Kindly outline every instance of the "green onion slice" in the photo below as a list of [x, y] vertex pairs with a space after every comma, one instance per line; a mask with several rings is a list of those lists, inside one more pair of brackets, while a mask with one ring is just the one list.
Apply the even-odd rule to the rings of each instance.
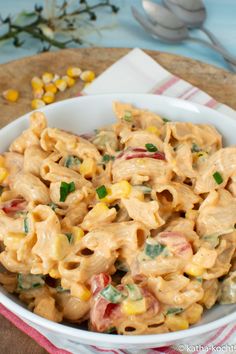
[[154, 144], [148, 143], [146, 144], [145, 145], [145, 146], [147, 150], [147, 151], [151, 152], [155, 152], [159, 150], [157, 148]]
[[158, 243], [150, 243], [146, 242], [144, 252], [147, 256], [153, 259], [160, 255], [164, 250], [167, 247]]
[[184, 309], [179, 307], [175, 308], [169, 308], [166, 313], [166, 315], [173, 314], [177, 314], [182, 312], [183, 310]]
[[28, 290], [40, 287], [44, 285], [45, 283], [41, 275], [25, 274], [19, 273], [17, 277], [18, 285], [18, 290]]
[[60, 202], [64, 202], [65, 201], [67, 197], [70, 193], [75, 191], [75, 183], [73, 182], [68, 183], [66, 182], [61, 182], [60, 189]]
[[165, 123], [170, 122], [170, 120], [166, 118], [162, 118], [163, 122]]
[[66, 289], [61, 286], [57, 286], [56, 289], [56, 291], [59, 293], [68, 292], [71, 290], [67, 289]]
[[104, 198], [108, 193], [106, 187], [103, 185], [99, 187], [96, 189], [96, 192], [99, 198], [100, 199]]
[[65, 233], [66, 236], [70, 244], [73, 242], [73, 234], [71, 233]]
[[25, 217], [23, 221], [23, 225], [24, 231], [26, 234], [29, 232], [29, 221], [27, 217]]
[[124, 114], [123, 119], [128, 122], [131, 122], [132, 120], [132, 113], [129, 111], [125, 111]]
[[109, 284], [108, 286], [103, 289], [100, 293], [102, 297], [103, 297], [108, 301], [112, 303], [119, 303], [124, 299], [124, 295], [113, 286]]
[[112, 161], [116, 158], [115, 157], [111, 155], [105, 154], [102, 159], [102, 162], [105, 163], [110, 162], [108, 161]]
[[133, 186], [134, 188], [139, 190], [145, 194], [150, 194], [152, 192], [152, 188], [148, 186], [144, 185], [135, 185]]
[[223, 179], [221, 175], [217, 170], [213, 175], [213, 179], [214, 178], [216, 183], [219, 185], [223, 182]]
[[135, 301], [140, 300], [144, 297], [143, 296], [139, 287], [135, 284], [128, 284], [124, 286], [126, 287], [124, 288], [126, 288], [128, 292], [128, 296], [130, 300]]
[[191, 152], [199, 152], [203, 150], [195, 143], [192, 144]]
[[64, 165], [65, 167], [70, 168], [72, 166], [76, 165], [80, 165], [81, 163], [80, 159], [78, 157], [69, 155], [65, 160]]
[[102, 333], [111, 334], [115, 332], [116, 332], [117, 328], [116, 330], [116, 327], [111, 327], [109, 328]]

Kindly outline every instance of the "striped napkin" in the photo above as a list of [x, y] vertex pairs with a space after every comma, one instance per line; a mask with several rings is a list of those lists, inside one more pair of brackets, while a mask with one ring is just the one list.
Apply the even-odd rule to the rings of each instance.
[[[207, 106], [217, 110], [236, 119], [236, 111], [218, 102], [207, 94], [183, 80], [173, 75], [162, 67], [143, 51], [139, 49], [133, 49], [126, 55], [111, 66], [88, 86], [83, 90], [82, 95], [109, 93], [150, 93], [175, 97], [187, 100]], [[63, 337], [43, 329], [32, 323], [27, 323], [12, 313], [2, 305], [0, 303], [0, 313], [10, 321], [17, 327], [30, 336], [51, 354], [67, 354], [71, 353], [80, 354], [96, 354], [100, 353], [113, 354], [155, 354], [162, 353], [171, 354], [190, 353], [199, 354], [216, 352], [221, 353], [236, 353], [236, 324], [229, 324], [207, 334], [201, 336], [195, 340], [191, 339], [191, 344], [187, 339], [183, 340], [177, 345], [169, 347], [163, 347], [137, 350], [109, 349], [67, 342]]]

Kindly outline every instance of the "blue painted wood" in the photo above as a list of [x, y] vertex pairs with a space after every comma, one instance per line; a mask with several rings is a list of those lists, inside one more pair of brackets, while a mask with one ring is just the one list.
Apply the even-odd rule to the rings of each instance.
[[[147, 34], [132, 17], [130, 9], [131, 4], [142, 10], [140, 0], [112, 0], [120, 9], [119, 14], [111, 16], [109, 10], [99, 10], [98, 15], [98, 19], [91, 27], [83, 26], [79, 31], [84, 33], [84, 46], [125, 47], [137, 47], [173, 53], [182, 55], [196, 59], [225, 68], [227, 67], [220, 55], [209, 49], [199, 44], [194, 44], [187, 42], [177, 45], [171, 45], [163, 43], [154, 39]], [[236, 0], [205, 0], [208, 16], [206, 23], [206, 27], [210, 29], [224, 44], [229, 51], [236, 56]], [[40, 49], [40, 45], [34, 40], [28, 39], [25, 44], [24, 48], [15, 48], [6, 42], [0, 48], [0, 63], [2, 63], [37, 53]], [[36, 0], [0, 0], [0, 12], [3, 16], [16, 13], [24, 9], [31, 10]], [[193, 30], [191, 34], [204, 38], [204, 35], [198, 30]], [[45, 2], [42, 0], [37, 0], [38, 5]], [[160, 3], [160, 0], [155, 0]]]

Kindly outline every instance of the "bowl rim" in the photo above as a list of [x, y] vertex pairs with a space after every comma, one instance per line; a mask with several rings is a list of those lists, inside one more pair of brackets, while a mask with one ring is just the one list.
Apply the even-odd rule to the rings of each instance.
[[[103, 333], [99, 333], [76, 328], [66, 324], [53, 322], [33, 313], [7, 296], [8, 293], [0, 286], [0, 303], [16, 315], [40, 326], [45, 329], [79, 339], [95, 341], [100, 345], [104, 345], [104, 342], [111, 344], [123, 344], [131, 345], [134, 344], [155, 345], [159, 343], [168, 342], [168, 343], [177, 341], [175, 340], [183, 339], [210, 332], [218, 328], [228, 324], [236, 320], [236, 311], [221, 318], [202, 325], [193, 326], [185, 330], [180, 331], [156, 334], [134, 335], [114, 335]], [[236, 124], [236, 120], [232, 117], [228, 116], [221, 112], [212, 109], [203, 105], [177, 98], [147, 93], [148, 94], [138, 93], [114, 93], [110, 94], [100, 94], [76, 97], [57, 102], [37, 110], [43, 112], [46, 114], [53, 110], [55, 106], [61, 106], [77, 100], [87, 100], [95, 98], [115, 98], [119, 99], [136, 97], [153, 96], [168, 103], [181, 103], [181, 109], [184, 109], [184, 105], [187, 103], [189, 107], [197, 108], [206, 112], [210, 112], [214, 111], [214, 114], [220, 118], [229, 120]], [[28, 112], [5, 126], [1, 130], [9, 129], [21, 122], [27, 119], [32, 112]]]

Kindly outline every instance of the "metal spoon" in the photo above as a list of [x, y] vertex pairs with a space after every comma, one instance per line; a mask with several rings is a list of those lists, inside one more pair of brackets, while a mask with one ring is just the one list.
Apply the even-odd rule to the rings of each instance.
[[[164, 5], [166, 5], [185, 25], [190, 28], [197, 28], [204, 32], [208, 37], [214, 44], [228, 52], [214, 34], [207, 29], [203, 25], [205, 21], [207, 16], [206, 9], [202, 0], [163, 0]], [[143, 0], [143, 5], [146, 11], [151, 11], [150, 1]], [[229, 65], [232, 66], [232, 63], [228, 62]], [[236, 70], [236, 68], [233, 69]]]
[[153, 36], [160, 39], [165, 42], [172, 43], [179, 43], [185, 40], [189, 40], [203, 44], [213, 49], [235, 64], [236, 64], [236, 60], [232, 56], [216, 46], [202, 39], [189, 36], [189, 32], [187, 28], [173, 13], [162, 6], [155, 4], [158, 10], [155, 14], [155, 25], [151, 22], [145, 17], [140, 14], [134, 7], [131, 7], [133, 15], [138, 22]]

